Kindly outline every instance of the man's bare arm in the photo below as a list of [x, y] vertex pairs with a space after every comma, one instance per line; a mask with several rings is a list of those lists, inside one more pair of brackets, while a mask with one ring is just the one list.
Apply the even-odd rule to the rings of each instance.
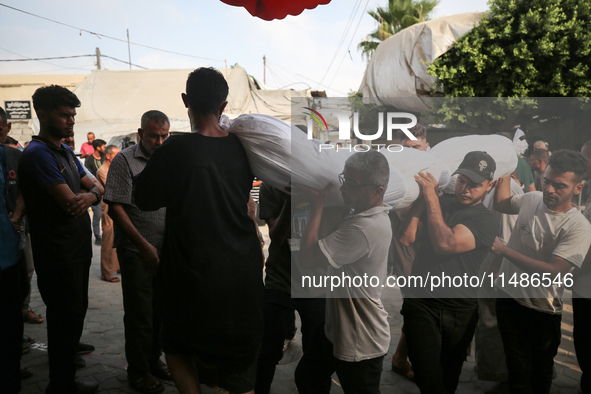
[[508, 247], [496, 236], [492, 249], [493, 252], [508, 259], [518, 267], [524, 271], [531, 273], [549, 273], [553, 275], [560, 274], [564, 275], [570, 271], [574, 266], [568, 261], [555, 255], [552, 256], [549, 262], [538, 260], [524, 255]]
[[151, 274], [155, 274], [159, 263], [158, 250], [146, 240], [137, 229], [125, 211], [123, 205], [115, 203], [109, 203], [109, 208], [108, 213], [114, 222], [135, 246], [139, 250], [141, 258], [144, 264], [144, 268]]
[[494, 209], [499, 212], [507, 214], [518, 214], [519, 212], [514, 210], [511, 206], [511, 201], [512, 197], [510, 187], [511, 176], [510, 175], [503, 177], [498, 179], [495, 187], [494, 204]]
[[438, 183], [431, 173], [420, 173], [414, 178], [421, 187], [425, 204], [425, 209], [427, 216], [427, 226], [429, 237], [432, 243], [434, 250], [437, 254], [454, 254], [466, 252], [476, 248], [476, 242], [473, 234], [466, 226], [459, 224], [451, 228], [444, 222], [438, 195]]
[[425, 211], [425, 200], [420, 196], [412, 205], [410, 210], [404, 218], [403, 223], [399, 237], [399, 242], [405, 246], [409, 246], [415, 243], [422, 228], [421, 218]]

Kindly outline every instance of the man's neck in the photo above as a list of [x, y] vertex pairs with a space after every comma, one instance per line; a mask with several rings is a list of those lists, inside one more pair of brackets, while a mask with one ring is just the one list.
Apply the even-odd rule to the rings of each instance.
[[53, 144], [57, 147], [61, 147], [61, 139], [59, 138], [54, 137], [48, 133], [46, 129], [42, 128], [41, 129], [38, 135], [41, 138]]
[[571, 210], [574, 206], [570, 201], [568, 201], [563, 204], [560, 205], [553, 208], [551, 208], [546, 205], [546, 206], [550, 211], [558, 213], [565, 213]]
[[101, 156], [100, 151], [99, 153], [96, 149], [92, 155], [96, 160], [97, 158], [97, 160], [101, 158]]
[[192, 132], [201, 134], [205, 136], [214, 137], [222, 137], [227, 136], [228, 133], [219, 126], [219, 122], [215, 115], [210, 114], [205, 116], [201, 115], [191, 115], [190, 120], [191, 128]]

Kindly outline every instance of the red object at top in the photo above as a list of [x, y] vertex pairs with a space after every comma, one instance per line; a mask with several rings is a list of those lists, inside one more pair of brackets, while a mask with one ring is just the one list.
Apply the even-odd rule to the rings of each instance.
[[268, 21], [275, 19], [282, 19], [289, 15], [298, 15], [303, 12], [304, 9], [313, 9], [320, 5], [324, 5], [330, 3], [331, 0], [220, 0], [224, 3], [234, 6], [243, 6], [252, 15]]

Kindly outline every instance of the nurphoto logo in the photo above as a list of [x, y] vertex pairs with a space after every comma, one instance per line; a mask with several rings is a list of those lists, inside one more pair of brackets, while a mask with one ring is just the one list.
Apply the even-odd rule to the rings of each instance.
[[[386, 112], [386, 123], [385, 131], [387, 140], [393, 139], [393, 130], [401, 130], [409, 140], [418, 140], [409, 130], [417, 124], [417, 120], [416, 116], [410, 113], [402, 112]], [[402, 146], [398, 144], [389, 145], [381, 144], [359, 144], [347, 147], [330, 144], [319, 144], [319, 151], [333, 149], [337, 151], [342, 150], [361, 152], [367, 151], [373, 148], [378, 150], [385, 148], [392, 152], [399, 152], [403, 150]], [[339, 140], [346, 141], [351, 139], [351, 113], [343, 110], [329, 109], [321, 110], [324, 115], [331, 115], [337, 118], [338, 124]], [[377, 131], [371, 134], [365, 134], [360, 131], [359, 126], [359, 112], [352, 112], [353, 124], [353, 132], [354, 138], [365, 141], [373, 141], [384, 137], [384, 112], [378, 112]], [[314, 121], [321, 130], [328, 131], [328, 125], [323, 115], [317, 110], [307, 107], [302, 108], [311, 112], [304, 112], [307, 117], [307, 136], [308, 140], [313, 140]], [[411, 121], [407, 123], [394, 123], [394, 119], [407, 119]]]

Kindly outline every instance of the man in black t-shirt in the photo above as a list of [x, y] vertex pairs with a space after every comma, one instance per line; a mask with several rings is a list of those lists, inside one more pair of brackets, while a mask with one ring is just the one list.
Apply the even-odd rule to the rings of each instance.
[[166, 207], [166, 221], [162, 251], [156, 281], [157, 293], [157, 310], [162, 318], [161, 342], [175, 383], [181, 393], [199, 392], [199, 384], [215, 385], [234, 393], [253, 393], [256, 374], [256, 360], [263, 334], [263, 313], [264, 291], [262, 280], [263, 257], [254, 222], [246, 213], [253, 177], [244, 149], [236, 136], [220, 128], [219, 119], [227, 104], [228, 86], [222, 74], [213, 68], [199, 68], [190, 74], [182, 98], [188, 109], [192, 132], [174, 136], [166, 140], [153, 154], [142, 173], [134, 179], [136, 204], [140, 209], [148, 211]]
[[[486, 194], [491, 190], [496, 163], [486, 152], [469, 152], [456, 172], [457, 178], [455, 196], [438, 197], [438, 183], [431, 174], [419, 173], [415, 178], [421, 189], [421, 196], [411, 211], [411, 219], [408, 225], [410, 230], [416, 229], [420, 220], [424, 220], [427, 231], [412, 267], [412, 276], [420, 276], [426, 281], [425, 286], [408, 288], [401, 313], [404, 317], [403, 331], [406, 335], [409, 354], [416, 382], [422, 393], [455, 393], [467, 349], [473, 336], [478, 316], [478, 307], [475, 290], [468, 285], [454, 287], [453, 283], [430, 289], [433, 281], [444, 276], [454, 278], [477, 275], [479, 267], [492, 247], [497, 232], [495, 216], [481, 204]], [[421, 214], [426, 211], [426, 218]]]

